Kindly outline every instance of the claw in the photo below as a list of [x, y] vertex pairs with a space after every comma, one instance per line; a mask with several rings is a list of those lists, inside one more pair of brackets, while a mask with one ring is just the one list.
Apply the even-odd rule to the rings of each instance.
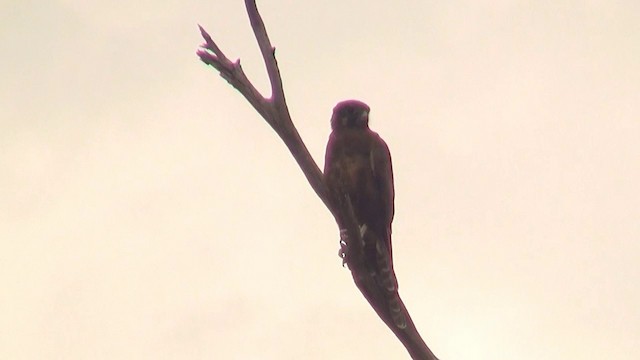
[[[340, 243], [340, 248], [338, 252], [338, 256], [343, 260], [342, 264], [344, 268], [344, 266], [347, 262], [347, 258], [349, 249], [347, 244], [349, 239], [348, 234], [348, 229], [340, 229], [340, 238], [339, 245]], [[359, 234], [361, 239], [362, 246], [365, 246], [364, 236], [368, 229], [367, 225], [363, 224], [358, 227]]]
[[340, 229], [340, 240], [339, 242], [340, 248], [338, 252], [338, 256], [342, 259], [342, 266], [344, 267], [347, 262], [346, 258], [348, 250], [347, 243], [348, 236], [347, 231], [346, 229]]
[[346, 262], [347, 264], [346, 256], [347, 258], [346, 248], [340, 248], [338, 252], [339, 257], [342, 259], [342, 267], [345, 267]]

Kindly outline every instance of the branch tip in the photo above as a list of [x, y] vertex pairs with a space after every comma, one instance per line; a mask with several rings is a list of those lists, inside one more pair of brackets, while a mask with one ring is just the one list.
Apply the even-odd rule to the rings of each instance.
[[205, 40], [207, 44], [212, 43], [213, 41], [211, 37], [207, 32], [202, 26], [198, 24], [198, 25], [201, 35]]

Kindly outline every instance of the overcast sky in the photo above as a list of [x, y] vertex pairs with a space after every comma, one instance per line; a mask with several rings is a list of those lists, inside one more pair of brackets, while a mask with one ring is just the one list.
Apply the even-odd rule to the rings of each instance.
[[[0, 11], [0, 359], [406, 359], [406, 351], [366, 303], [337, 257], [339, 230], [280, 140], [238, 92], [196, 58], [195, 51], [201, 40], [196, 23], [202, 24], [232, 60], [241, 57], [246, 73], [268, 95], [268, 80], [241, 0], [179, 1], [59, 0], [55, 1], [5, 1]], [[389, 143], [394, 163], [396, 194], [394, 253], [400, 292], [426, 342], [442, 360], [496, 360], [639, 359], [640, 344], [640, 1], [505, 1], [272, 1], [258, 2], [277, 54], [292, 118], [321, 168], [332, 106], [346, 98], [359, 98], [371, 106], [371, 127]]]

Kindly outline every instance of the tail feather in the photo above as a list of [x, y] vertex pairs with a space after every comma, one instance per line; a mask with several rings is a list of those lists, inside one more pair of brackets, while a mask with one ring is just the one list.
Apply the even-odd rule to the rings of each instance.
[[407, 327], [407, 321], [401, 305], [401, 301], [398, 292], [398, 288], [397, 279], [393, 270], [392, 260], [390, 255], [383, 245], [377, 241], [376, 246], [377, 277], [378, 283], [385, 291], [389, 312], [391, 317], [398, 328], [403, 329]]
[[396, 292], [396, 297], [389, 299], [389, 308], [391, 316], [396, 326], [401, 329], [405, 329], [407, 326], [407, 320], [405, 315], [400, 304], [400, 299]]

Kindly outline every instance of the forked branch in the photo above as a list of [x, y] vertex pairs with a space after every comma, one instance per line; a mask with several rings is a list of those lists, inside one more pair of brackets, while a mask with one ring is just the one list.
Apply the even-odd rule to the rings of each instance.
[[242, 94], [254, 108], [271, 126], [281, 138], [292, 154], [314, 190], [336, 219], [342, 219], [346, 226], [351, 255], [349, 265], [355, 283], [376, 312], [404, 345], [413, 359], [430, 360], [437, 360], [419, 335], [404, 305], [400, 304], [405, 312], [407, 319], [407, 326], [403, 329], [398, 328], [390, 317], [386, 306], [378, 302], [379, 297], [375, 292], [375, 279], [368, 275], [363, 262], [363, 253], [361, 236], [349, 200], [341, 199], [330, 193], [323, 179], [322, 173], [307, 149], [292, 121], [286, 104], [282, 82], [275, 55], [275, 49], [271, 44], [262, 19], [258, 12], [255, 0], [244, 0], [252, 28], [260, 49], [268, 75], [272, 93], [269, 98], [265, 98], [248, 79], [238, 60], [231, 62], [204, 29], [200, 25], [200, 30], [205, 42], [197, 52], [202, 62], [217, 69], [221, 76]]

